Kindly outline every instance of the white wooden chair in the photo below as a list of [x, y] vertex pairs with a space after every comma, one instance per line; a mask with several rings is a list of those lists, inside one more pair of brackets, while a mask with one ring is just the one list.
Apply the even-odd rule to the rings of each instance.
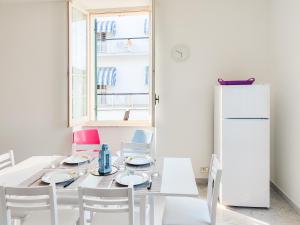
[[209, 174], [208, 185], [207, 201], [202, 200], [198, 198], [180, 197], [167, 197], [166, 202], [165, 209], [163, 217], [163, 225], [216, 225], [216, 212], [219, 193], [219, 189], [222, 171], [221, 170], [219, 161], [214, 154], [212, 157]]
[[0, 171], [5, 169], [9, 167], [11, 167], [15, 165], [14, 153], [13, 150], [10, 150], [10, 151], [4, 154], [0, 155]]
[[22, 225], [75, 225], [79, 219], [78, 210], [70, 209], [57, 209], [57, 205], [56, 194], [55, 186], [49, 185], [51, 186], [41, 187], [21, 188], [17, 187], [0, 187], [0, 219], [1, 225], [12, 225], [12, 219], [11, 214], [18, 213], [26, 215], [22, 221]]
[[125, 156], [146, 155], [152, 155], [152, 153], [151, 151], [153, 147], [152, 145], [153, 137], [153, 131], [149, 130], [135, 130], [134, 134], [132, 138], [131, 142], [122, 142], [121, 145], [121, 149], [120, 154], [121, 156]]
[[[126, 225], [135, 225], [134, 210], [134, 192], [132, 187], [128, 188], [108, 189], [101, 189], [87, 188], [79, 187], [80, 216], [79, 225], [85, 225], [87, 221], [91, 223], [91, 225], [115, 225], [119, 224]], [[90, 215], [90, 218], [87, 218], [87, 215]]]

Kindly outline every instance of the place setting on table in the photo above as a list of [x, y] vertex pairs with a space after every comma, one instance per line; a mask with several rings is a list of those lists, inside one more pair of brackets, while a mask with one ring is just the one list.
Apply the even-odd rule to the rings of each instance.
[[55, 184], [58, 189], [70, 188], [74, 189], [81, 185], [90, 174], [95, 177], [101, 177], [97, 185], [98, 188], [118, 188], [133, 185], [136, 191], [141, 192], [159, 192], [161, 184], [161, 175], [158, 168], [159, 164], [155, 159], [147, 155], [139, 155], [126, 157], [122, 156], [112, 156], [107, 144], [103, 144], [98, 157], [91, 157], [90, 155], [80, 154], [75, 154], [68, 156], [57, 156], [49, 166], [39, 171], [31, 177], [20, 184], [20, 186], [32, 187], [33, 186], [45, 186], [51, 184]]
[[21, 183], [20, 186], [32, 187], [35, 186], [44, 186], [52, 184], [55, 184], [57, 188], [77, 187], [73, 185], [76, 181], [77, 184], [81, 182], [87, 175], [89, 165], [92, 160], [88, 156], [78, 155], [72, 155], [65, 157], [55, 157], [58, 158], [49, 165], [49, 166], [39, 171], [28, 179]]
[[80, 153], [76, 153], [71, 155], [65, 156], [52, 156], [55, 157], [55, 158], [49, 167], [49, 168], [54, 169], [64, 169], [80, 167], [84, 167], [88, 165], [94, 161], [96, 159], [88, 155]]
[[[99, 167], [96, 167], [91, 170], [91, 174], [95, 176], [104, 176], [98, 184], [98, 187], [105, 188], [118, 188], [133, 185], [136, 191], [159, 191], [160, 189], [161, 180], [159, 175], [158, 164], [152, 157], [145, 155], [141, 155], [126, 157], [122, 156], [115, 158], [113, 164], [110, 158], [109, 149], [105, 150], [105, 145], [103, 145], [102, 150], [100, 154], [101, 156], [99, 160]], [[155, 189], [154, 187], [153, 183], [155, 183]]]

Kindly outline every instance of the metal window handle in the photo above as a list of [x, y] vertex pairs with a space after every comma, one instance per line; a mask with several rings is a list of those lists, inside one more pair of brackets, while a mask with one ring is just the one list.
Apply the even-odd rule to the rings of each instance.
[[159, 95], [155, 94], [155, 105], [159, 104], [160, 100], [160, 99]]

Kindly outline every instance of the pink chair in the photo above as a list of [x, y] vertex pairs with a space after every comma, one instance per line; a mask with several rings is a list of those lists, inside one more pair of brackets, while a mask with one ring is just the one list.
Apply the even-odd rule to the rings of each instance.
[[98, 129], [86, 129], [88, 130], [84, 130], [74, 131], [73, 134], [73, 144], [85, 144], [89, 145], [91, 144], [100, 145], [100, 139], [98, 131]]
[[[99, 152], [100, 150], [100, 139], [98, 131], [98, 129], [89, 129], [85, 130], [73, 131], [73, 145], [76, 147], [75, 152]], [[96, 147], [99, 149], [90, 149], [93, 148]], [[82, 149], [77, 149], [77, 147], [81, 148]]]

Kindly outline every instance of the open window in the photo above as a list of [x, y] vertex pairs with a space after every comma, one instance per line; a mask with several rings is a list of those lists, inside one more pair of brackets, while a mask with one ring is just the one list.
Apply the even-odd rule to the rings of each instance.
[[152, 20], [152, 6], [99, 9], [95, 10], [89, 9], [87, 11], [78, 9], [70, 3], [70, 20], [69, 25], [70, 33], [70, 55], [69, 59], [70, 65], [70, 124], [76, 125], [117, 126], [150, 126], [154, 124], [154, 96], [153, 92], [154, 88], [153, 58], [153, 48], [154, 46]]
[[93, 16], [94, 33], [95, 71], [94, 75], [95, 79], [95, 121], [142, 121], [149, 122], [151, 119], [151, 76], [150, 67], [151, 63], [150, 50], [150, 35], [149, 31], [150, 23], [150, 17], [149, 12], [139, 12], [115, 13], [99, 14]]

